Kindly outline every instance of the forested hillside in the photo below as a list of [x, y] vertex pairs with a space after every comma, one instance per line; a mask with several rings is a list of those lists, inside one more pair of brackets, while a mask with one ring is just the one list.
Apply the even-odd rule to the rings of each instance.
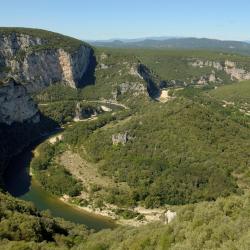
[[[6, 35], [23, 32], [33, 36], [40, 36], [48, 42], [43, 45], [34, 46], [35, 52], [62, 49], [76, 56], [75, 51], [81, 44], [91, 50], [92, 61], [88, 70], [82, 74], [85, 78], [82, 85], [72, 85], [65, 81], [53, 82], [29, 94], [37, 105], [40, 120], [35, 123], [29, 120], [22, 123], [0, 124], [0, 155], [2, 170], [0, 177], [2, 190], [0, 194], [0, 249], [33, 249], [37, 250], [58, 249], [115, 250], [164, 249], [250, 249], [249, 203], [250, 177], [249, 163], [250, 155], [250, 61], [249, 57], [231, 53], [196, 50], [164, 50], [93, 48], [74, 39], [48, 32], [26, 29], [0, 29], [0, 32]], [[82, 211], [89, 211], [99, 215], [103, 213], [117, 223], [116, 228], [95, 232], [83, 226], [52, 217], [49, 211], [38, 211], [32, 204], [10, 196], [6, 191], [3, 175], [9, 160], [38, 138], [43, 141], [31, 151], [32, 158], [27, 164], [27, 170], [38, 183], [54, 197]], [[170, 221], [166, 214], [168, 210], [173, 216]], [[75, 63], [68, 69], [77, 68]], [[60, 65], [65, 65], [63, 59]]]
[[1, 216], [0, 231], [0, 241], [1, 249], [26, 249], [30, 250], [67, 249], [79, 249], [94, 250], [99, 249], [106, 250], [110, 249], [114, 250], [119, 249], [123, 250], [154, 249], [166, 250], [167, 249], [244, 249], [249, 249], [250, 244], [249, 240], [250, 236], [249, 231], [249, 214], [250, 200], [249, 193], [242, 196], [233, 196], [226, 198], [220, 198], [215, 202], [204, 202], [193, 205], [188, 205], [178, 208], [178, 217], [174, 222], [168, 225], [157, 224], [153, 224], [136, 228], [120, 227], [113, 230], [103, 230], [98, 233], [90, 233], [82, 226], [52, 218], [46, 213], [38, 213], [32, 205], [17, 200], [5, 195], [0, 194], [0, 212]]
[[[143, 202], [146, 207], [158, 207], [165, 204], [181, 204], [192, 203], [204, 200], [213, 200], [220, 196], [226, 196], [232, 193], [241, 192], [237, 184], [237, 180], [232, 174], [238, 171], [248, 171], [248, 162], [249, 134], [249, 117], [241, 118], [240, 111], [238, 116], [233, 115], [233, 111], [208, 97], [209, 92], [201, 91], [197, 94], [191, 88], [192, 95], [187, 97], [185, 92], [177, 92], [179, 96], [165, 104], [159, 103], [148, 103], [135, 110], [127, 122], [113, 122], [108, 126], [99, 121], [88, 124], [78, 124], [66, 131], [63, 142], [69, 145], [84, 157], [86, 153], [94, 163], [101, 162], [99, 170], [103, 175], [107, 175], [113, 178], [118, 182], [126, 182], [130, 187], [130, 196], [124, 193], [124, 197], [127, 201], [127, 205]], [[112, 135], [128, 133], [128, 142], [115, 145], [112, 141]], [[107, 200], [115, 203], [119, 202], [122, 191], [117, 190], [106, 197]]]

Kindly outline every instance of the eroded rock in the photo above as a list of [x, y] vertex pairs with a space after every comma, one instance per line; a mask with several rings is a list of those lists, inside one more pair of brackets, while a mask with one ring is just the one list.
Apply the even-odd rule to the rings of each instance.
[[9, 68], [7, 76], [12, 76], [19, 82], [26, 85], [28, 92], [34, 92], [52, 84], [60, 82], [75, 88], [78, 87], [90, 63], [90, 59], [92, 51], [91, 47], [83, 44], [74, 51], [70, 52], [60, 48], [32, 49], [41, 46], [46, 47], [47, 41], [38, 37], [13, 32], [10, 34], [0, 33], [0, 57], [2, 66]]
[[211, 67], [219, 71], [223, 71], [231, 77], [231, 80], [240, 80], [238, 81], [245, 80], [249, 80], [250, 78], [250, 70], [248, 71], [238, 66], [236, 62], [231, 61], [227, 60], [223, 62], [212, 61], [204, 60], [197, 59], [197, 60], [191, 62], [188, 64], [194, 67], [201, 67], [199, 68], [207, 67]]
[[170, 211], [172, 210], [166, 210], [168, 211], [164, 214], [165, 218], [165, 224], [169, 224], [177, 215], [177, 213], [175, 212]]
[[125, 145], [127, 143], [130, 138], [128, 134], [128, 132], [124, 132], [126, 133], [121, 133], [112, 135], [112, 141], [113, 145], [118, 145], [120, 144]]
[[12, 79], [8, 79], [10, 80], [3, 82], [0, 86], [0, 123], [4, 123], [10, 125], [15, 122], [27, 122], [25, 121], [36, 123], [40, 122], [40, 117], [37, 106], [27, 92], [26, 88], [24, 86]]

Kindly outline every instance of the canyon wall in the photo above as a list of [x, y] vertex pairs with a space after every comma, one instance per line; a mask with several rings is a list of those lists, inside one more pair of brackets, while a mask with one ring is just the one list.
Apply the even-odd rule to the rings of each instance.
[[16, 82], [12, 79], [1, 83], [0, 88], [0, 122], [5, 124], [10, 125], [14, 122], [18, 122], [20, 123], [27, 122], [38, 123], [40, 120], [40, 118], [37, 106], [31, 98], [27, 92], [26, 88], [22, 85]]
[[62, 83], [75, 88], [79, 87], [90, 62], [90, 58], [92, 52], [92, 48], [83, 43], [74, 50], [70, 51], [64, 49], [56, 46], [49, 46], [49, 42], [44, 39], [38, 37], [34, 37], [26, 34], [15, 33], [5, 34], [0, 34], [0, 68], [5, 69], [0, 72], [0, 78], [4, 78], [10, 76], [14, 78], [17, 82], [21, 82], [27, 88], [28, 92], [35, 92], [44, 88], [45, 87], [55, 83]]
[[230, 76], [231, 80], [236, 80], [240, 81], [245, 80], [249, 80], [250, 78], [250, 69], [246, 69], [241, 66], [237, 64], [237, 62], [226, 60], [222, 62], [216, 61], [202, 60], [198, 59], [189, 63], [191, 66], [196, 67], [202, 68], [205, 67], [211, 67], [219, 71], [224, 71], [226, 74]]

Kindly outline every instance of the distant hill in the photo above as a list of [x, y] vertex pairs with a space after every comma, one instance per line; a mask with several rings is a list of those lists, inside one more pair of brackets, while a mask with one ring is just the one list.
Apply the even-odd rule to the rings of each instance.
[[[117, 41], [119, 41], [125, 43], [129, 43], [142, 42], [146, 40], [152, 40], [161, 41], [170, 39], [179, 38], [181, 37], [166, 36], [162, 36], [156, 37], [158, 36], [153, 36], [151, 37], [147, 37], [131, 38], [132, 39], [126, 38], [115, 38], [111, 39], [95, 40], [87, 40], [87, 42], [92, 43], [111, 43]], [[86, 42], [86, 39], [85, 40]]]
[[94, 46], [101, 47], [124, 48], [155, 48], [184, 49], [199, 49], [220, 50], [232, 52], [237, 52], [246, 54], [250, 54], [250, 46], [249, 42], [235, 41], [226, 41], [213, 39], [203, 38], [165, 38], [159, 37], [161, 38], [148, 38], [141, 40], [142, 39], [128, 40], [124, 39], [101, 41], [95, 41], [89, 42]]

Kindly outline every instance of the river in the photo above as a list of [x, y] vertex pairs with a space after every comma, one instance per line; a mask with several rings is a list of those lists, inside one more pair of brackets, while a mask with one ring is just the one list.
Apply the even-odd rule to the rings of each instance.
[[91, 213], [86, 212], [82, 210], [71, 206], [63, 202], [56, 197], [44, 190], [42, 186], [33, 178], [29, 174], [29, 163], [33, 156], [32, 150], [37, 146], [37, 144], [27, 148], [20, 154], [12, 159], [8, 168], [4, 176], [4, 180], [7, 191], [13, 196], [24, 200], [33, 202], [39, 211], [45, 210], [49, 210], [54, 217], [60, 217], [73, 222], [86, 225], [90, 229], [99, 230], [107, 228], [115, 228], [115, 223], [111, 220], [101, 216], [97, 216]]

